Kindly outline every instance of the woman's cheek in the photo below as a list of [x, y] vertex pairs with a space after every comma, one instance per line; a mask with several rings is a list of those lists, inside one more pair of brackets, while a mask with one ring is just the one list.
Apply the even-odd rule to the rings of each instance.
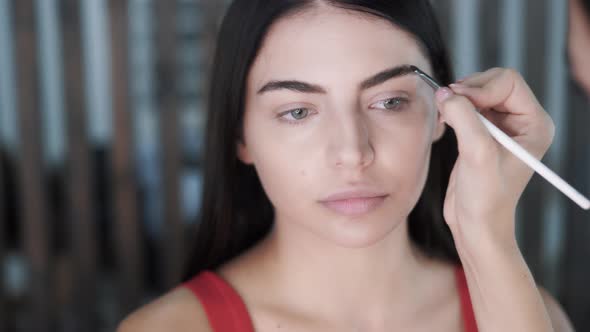
[[274, 142], [265, 142], [263, 147], [259, 146], [257, 153], [256, 169], [262, 185], [274, 206], [283, 206], [297, 201], [297, 197], [306, 194], [304, 188], [308, 185], [310, 169], [309, 165], [304, 164], [310, 160], [301, 146], [279, 142], [275, 140]]

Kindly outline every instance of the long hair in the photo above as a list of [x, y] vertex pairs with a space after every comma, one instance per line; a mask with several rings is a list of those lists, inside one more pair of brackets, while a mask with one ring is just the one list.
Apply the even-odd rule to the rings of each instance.
[[[243, 252], [260, 240], [271, 230], [274, 214], [273, 208], [263, 189], [253, 166], [244, 164], [237, 158], [236, 147], [240, 139], [244, 110], [245, 88], [248, 73], [270, 26], [280, 18], [308, 9], [317, 4], [318, 0], [235, 0], [230, 6], [223, 20], [218, 36], [209, 89], [207, 124], [206, 128], [203, 197], [200, 214], [184, 274], [183, 281], [205, 269], [214, 269]], [[443, 218], [443, 203], [451, 170], [457, 158], [457, 143], [453, 130], [448, 126], [442, 138], [433, 144], [428, 175], [424, 190], [415, 207], [409, 215], [408, 225], [410, 240], [427, 255], [455, 263], [460, 263], [450, 231]], [[445, 85], [451, 83], [453, 78], [448, 54], [445, 48], [434, 12], [428, 0], [322, 0], [321, 2], [341, 8], [358, 11], [379, 17], [412, 34], [430, 62], [435, 78]]]

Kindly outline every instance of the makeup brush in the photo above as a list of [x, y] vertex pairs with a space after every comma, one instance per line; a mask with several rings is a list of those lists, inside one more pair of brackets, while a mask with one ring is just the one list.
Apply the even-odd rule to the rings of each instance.
[[[478, 116], [493, 137], [508, 150], [548, 181], [573, 201], [581, 207], [586, 210], [590, 209], [590, 200], [584, 196], [546, 166], [538, 160], [512, 139], [479, 113], [479, 111], [475, 110]], [[442, 87], [433, 78], [415, 66], [408, 66], [408, 70], [416, 74], [420, 77], [430, 86], [436, 91]]]

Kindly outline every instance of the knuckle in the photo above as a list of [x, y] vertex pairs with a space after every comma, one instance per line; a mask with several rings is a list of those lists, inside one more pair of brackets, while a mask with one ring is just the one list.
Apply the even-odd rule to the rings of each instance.
[[550, 145], [553, 141], [555, 137], [556, 133], [556, 126], [553, 120], [550, 116], [547, 115], [547, 122], [546, 127], [547, 125], [548, 140], [548, 142]]
[[491, 72], [498, 73], [503, 71], [505, 69], [501, 67], [493, 67], [488, 70]]
[[540, 121], [538, 127], [541, 134], [546, 138], [548, 145], [552, 143], [556, 134], [556, 125], [551, 115], [544, 110], [540, 108], [539, 115]]
[[468, 109], [473, 106], [472, 105], [470, 101], [465, 97], [463, 96], [456, 95], [450, 98], [445, 102], [447, 110], [453, 111], [454, 110], [464, 109]]
[[486, 71], [486, 72], [490, 73], [492, 78], [500, 76], [505, 70], [505, 68], [499, 67], [493, 67]]
[[519, 80], [523, 79], [522, 76], [519, 71], [513, 68], [504, 68], [503, 74], [515, 80]]

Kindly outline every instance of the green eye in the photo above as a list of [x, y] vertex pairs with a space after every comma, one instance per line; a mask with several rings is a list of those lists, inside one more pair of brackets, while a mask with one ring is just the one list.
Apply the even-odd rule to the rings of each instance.
[[394, 109], [400, 106], [401, 106], [402, 102], [403, 101], [398, 98], [393, 98], [391, 99], [385, 100], [383, 104], [386, 109]]
[[302, 108], [296, 108], [280, 113], [278, 116], [279, 120], [286, 123], [294, 125], [299, 125], [305, 123], [311, 116], [315, 114], [314, 109]]
[[372, 105], [370, 106], [373, 108], [384, 110], [393, 111], [398, 111], [404, 108], [404, 107], [408, 102], [409, 101], [405, 98], [401, 97], [393, 97], [395, 98], [390, 98], [379, 101]]
[[301, 108], [297, 108], [299, 109], [296, 109], [289, 111], [289, 113], [294, 119], [299, 120], [303, 119], [303, 118], [307, 117], [309, 111], [307, 109]]

